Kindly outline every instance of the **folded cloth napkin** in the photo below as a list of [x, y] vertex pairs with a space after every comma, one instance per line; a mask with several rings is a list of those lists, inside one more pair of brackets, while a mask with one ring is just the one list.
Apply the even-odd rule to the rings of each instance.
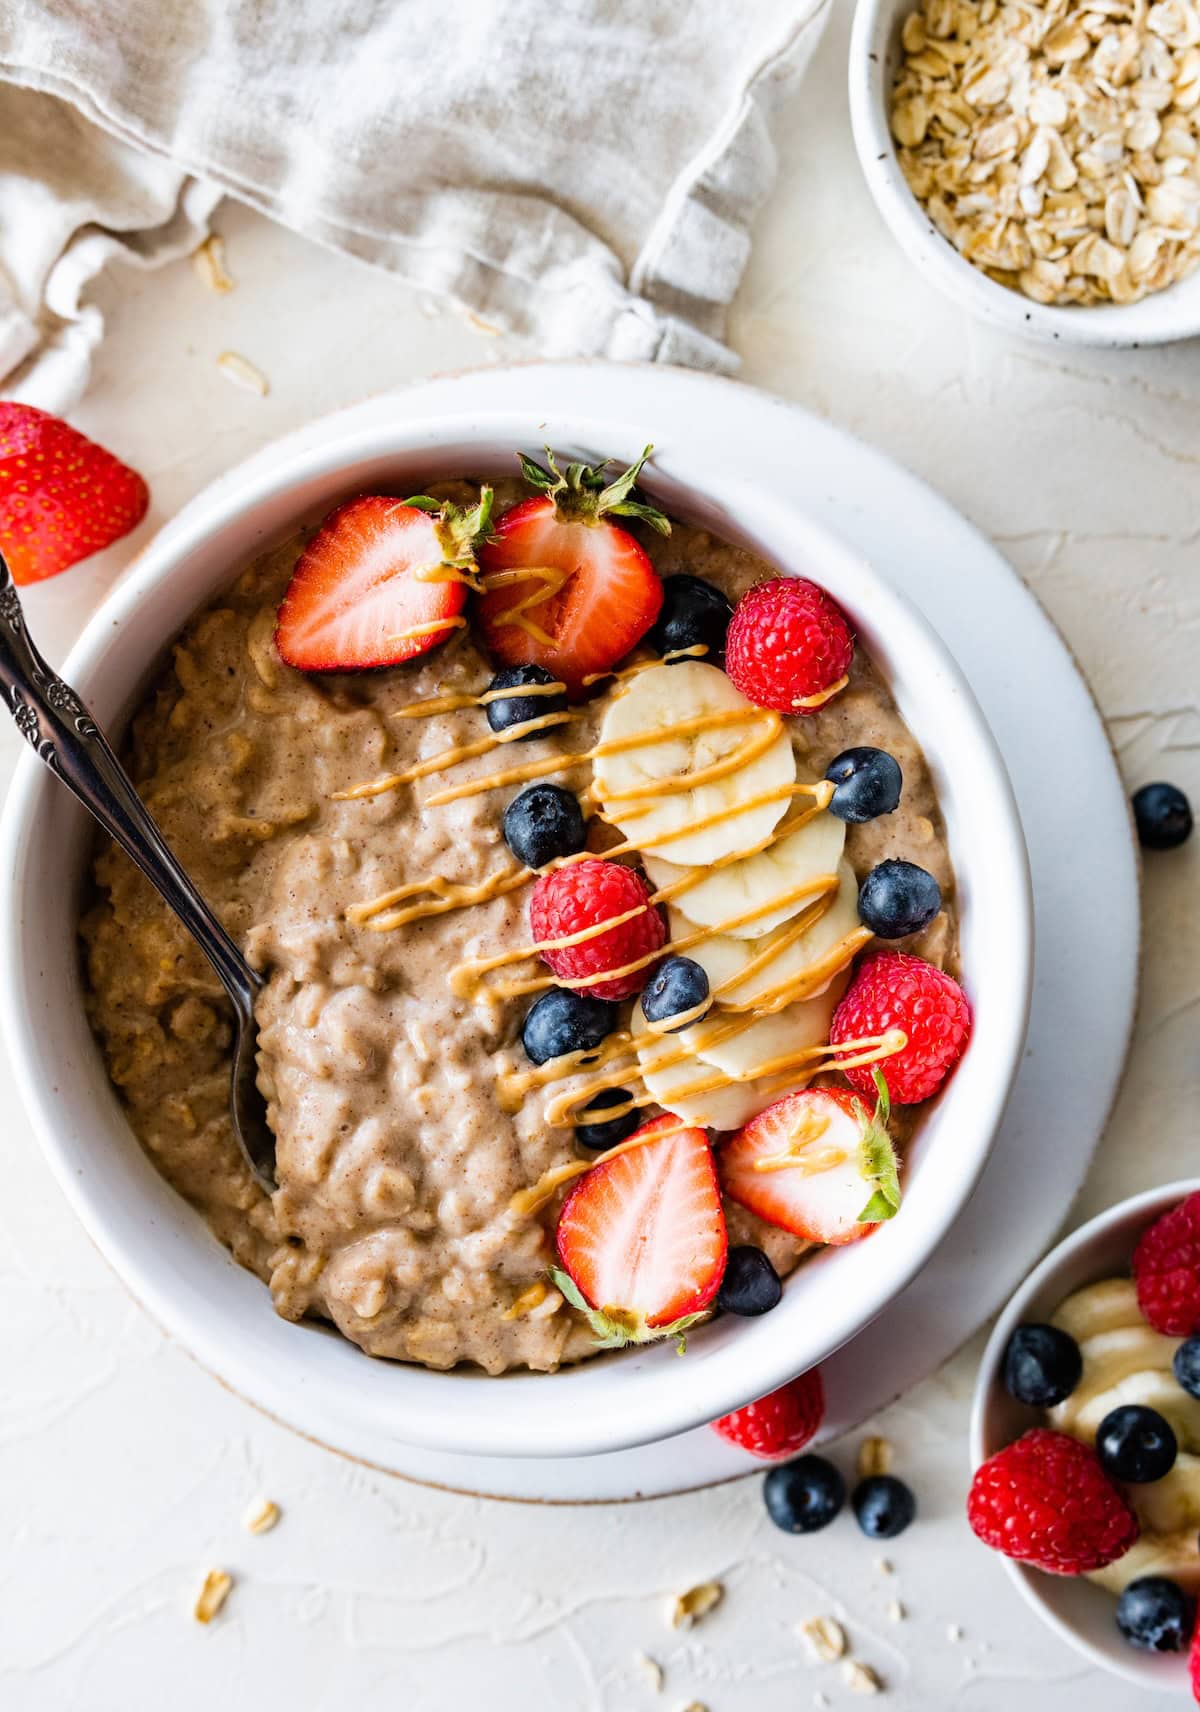
[[86, 286], [114, 254], [148, 267], [188, 252], [202, 241], [219, 197], [229, 194], [316, 240], [379, 265], [532, 341], [545, 355], [593, 354], [730, 368], [725, 316], [748, 256], [748, 227], [772, 180], [771, 110], [804, 68], [824, 24], [826, 0], [333, 0], [10, 0], [0, 8], [0, 383], [5, 393], [62, 410], [81, 393], [103, 322]]

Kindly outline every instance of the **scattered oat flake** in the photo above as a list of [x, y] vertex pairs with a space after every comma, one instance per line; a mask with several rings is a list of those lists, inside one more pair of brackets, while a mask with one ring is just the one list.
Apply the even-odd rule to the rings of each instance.
[[865, 1695], [881, 1693], [883, 1685], [881, 1680], [872, 1667], [854, 1659], [846, 1659], [842, 1667], [842, 1675], [847, 1686], [852, 1692]]
[[950, 1623], [947, 1629], [947, 1638], [950, 1642], [955, 1643], [960, 1642], [964, 1637], [964, 1631], [962, 1626], [956, 1623]]
[[664, 1683], [664, 1672], [660, 1663], [645, 1652], [639, 1652], [634, 1655], [634, 1662], [640, 1673], [655, 1693], [661, 1693]]
[[279, 1507], [271, 1500], [260, 1496], [250, 1506], [243, 1516], [243, 1527], [250, 1533], [256, 1535], [264, 1534], [274, 1528], [280, 1519], [281, 1513]]
[[709, 1708], [699, 1701], [692, 1701], [679, 1708], [679, 1712], [709, 1712]]
[[807, 1644], [813, 1656], [823, 1662], [830, 1662], [843, 1656], [847, 1648], [847, 1635], [839, 1622], [829, 1616], [818, 1616], [801, 1623], [798, 1631]]
[[830, 1704], [828, 1697], [822, 1691], [818, 1690], [814, 1692], [813, 1701], [814, 1705], [819, 1708], [827, 1708]]
[[883, 1575], [889, 1576], [894, 1573], [894, 1567], [890, 1560], [883, 1557], [879, 1557], [874, 1560], [874, 1566], [877, 1572]]
[[472, 311], [467, 310], [463, 312], [465, 320], [477, 330], [488, 336], [499, 336], [501, 329], [495, 325], [487, 321]]
[[208, 1624], [220, 1612], [233, 1585], [233, 1577], [227, 1571], [214, 1569], [207, 1572], [193, 1608], [193, 1616], [199, 1623]]
[[890, 1473], [892, 1464], [893, 1448], [889, 1440], [883, 1437], [873, 1436], [864, 1440], [859, 1449], [857, 1461], [857, 1472], [860, 1480]]
[[236, 282], [226, 269], [224, 240], [214, 232], [192, 254], [192, 261], [198, 275], [210, 290], [218, 294], [225, 294], [233, 290]]
[[253, 391], [264, 397], [269, 393], [269, 382], [261, 370], [239, 353], [227, 351], [220, 354], [217, 359], [217, 365], [232, 382], [246, 390]]
[[892, 1600], [886, 1608], [886, 1614], [891, 1621], [897, 1623], [904, 1621], [907, 1615], [906, 1609], [900, 1600]]
[[674, 1599], [670, 1604], [668, 1612], [670, 1625], [674, 1628], [689, 1628], [713, 1610], [722, 1600], [724, 1593], [723, 1585], [715, 1581], [709, 1581], [697, 1585]]

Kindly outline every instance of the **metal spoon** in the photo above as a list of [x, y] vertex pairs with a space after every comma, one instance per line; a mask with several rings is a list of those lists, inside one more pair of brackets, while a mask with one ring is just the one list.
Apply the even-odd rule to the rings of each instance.
[[10, 570], [0, 554], [0, 687], [19, 730], [43, 761], [135, 863], [194, 938], [219, 977], [233, 1005], [235, 1030], [230, 1109], [235, 1134], [249, 1166], [266, 1189], [275, 1188], [275, 1141], [256, 1082], [254, 1002], [263, 985], [173, 855], [102, 732], [76, 693], [53, 673], [30, 639]]

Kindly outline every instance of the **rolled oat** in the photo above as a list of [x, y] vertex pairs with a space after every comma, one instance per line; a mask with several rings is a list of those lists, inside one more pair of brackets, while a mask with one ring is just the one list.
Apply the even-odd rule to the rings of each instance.
[[892, 95], [891, 126], [905, 180], [939, 232], [986, 275], [1044, 305], [1129, 304], [1179, 281], [1200, 261], [1200, 0], [924, 0], [902, 29], [902, 56]]

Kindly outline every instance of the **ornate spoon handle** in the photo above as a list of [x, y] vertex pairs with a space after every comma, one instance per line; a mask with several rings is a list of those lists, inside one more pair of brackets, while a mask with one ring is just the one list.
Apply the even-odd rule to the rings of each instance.
[[262, 984], [173, 855], [101, 730], [76, 693], [53, 672], [30, 639], [9, 568], [0, 554], [0, 687], [19, 730], [49, 767], [137, 865], [196, 939], [240, 1012], [252, 1017], [253, 999]]

